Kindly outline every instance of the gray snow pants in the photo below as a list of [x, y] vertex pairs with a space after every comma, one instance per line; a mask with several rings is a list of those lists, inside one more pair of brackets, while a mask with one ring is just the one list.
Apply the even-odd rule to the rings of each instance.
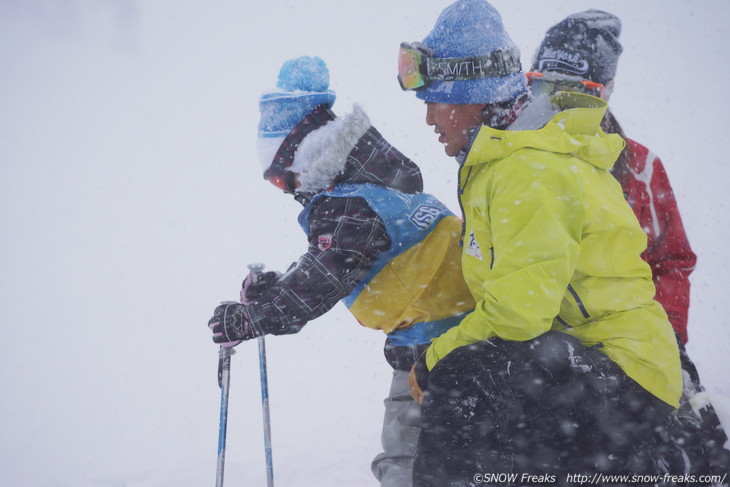
[[394, 370], [389, 396], [384, 401], [385, 411], [381, 442], [384, 451], [376, 456], [372, 463], [371, 468], [373, 473], [380, 483], [381, 487], [412, 487], [412, 470], [420, 429], [420, 409], [413, 399], [407, 382], [408, 372], [401, 370]]

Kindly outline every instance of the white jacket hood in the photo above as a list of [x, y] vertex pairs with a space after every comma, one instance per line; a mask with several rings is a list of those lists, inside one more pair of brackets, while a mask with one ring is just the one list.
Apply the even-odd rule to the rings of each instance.
[[292, 166], [288, 170], [298, 174], [298, 179], [301, 185], [297, 191], [315, 193], [323, 190], [332, 185], [337, 177], [344, 171], [348, 156], [359, 141], [371, 126], [371, 122], [360, 105], [354, 105], [352, 113], [344, 117], [339, 117], [307, 135], [302, 141], [296, 152]]

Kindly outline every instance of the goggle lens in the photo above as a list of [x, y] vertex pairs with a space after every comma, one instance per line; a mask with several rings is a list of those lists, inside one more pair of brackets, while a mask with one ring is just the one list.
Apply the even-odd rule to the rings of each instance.
[[421, 69], [423, 60], [421, 52], [413, 48], [401, 46], [399, 51], [398, 62], [398, 79], [403, 90], [416, 90], [425, 86], [425, 81]]
[[545, 79], [541, 73], [528, 72], [526, 76], [528, 80], [528, 85], [534, 97], [544, 94], [550, 95], [559, 91], [576, 92], [582, 93], [602, 98], [604, 98], [605, 92], [605, 86], [601, 84], [586, 80], [578, 81], [580, 80], [559, 79], [551, 78]]
[[282, 174], [281, 175], [281, 171], [273, 171], [270, 173], [265, 175], [265, 179], [273, 185], [279, 189], [289, 194], [293, 194], [296, 190], [296, 183], [295, 179], [294, 174], [287, 171]]
[[545, 94], [550, 95], [557, 91], [555, 84], [551, 82], [546, 81], [539, 79], [529, 80], [528, 86], [534, 98]]
[[267, 178], [269, 182], [279, 189], [283, 191], [288, 192], [288, 187], [284, 179], [276, 176], [271, 176]]

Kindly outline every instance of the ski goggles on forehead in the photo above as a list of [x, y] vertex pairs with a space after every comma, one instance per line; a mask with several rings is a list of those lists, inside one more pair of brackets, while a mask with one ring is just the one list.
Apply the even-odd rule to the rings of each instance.
[[550, 95], [560, 91], [584, 93], [604, 99], [606, 94], [606, 89], [605, 85], [587, 80], [573, 79], [552, 75], [548, 73], [532, 72], [525, 73], [531, 93], [535, 96], [546, 94]]
[[436, 58], [432, 50], [419, 42], [412, 43], [401, 43], [398, 58], [398, 79], [402, 89], [416, 91], [424, 89], [431, 85], [434, 81], [456, 81], [471, 80], [492, 77], [500, 77], [521, 71], [519, 56], [515, 51], [507, 51], [497, 50], [486, 56], [463, 58]]

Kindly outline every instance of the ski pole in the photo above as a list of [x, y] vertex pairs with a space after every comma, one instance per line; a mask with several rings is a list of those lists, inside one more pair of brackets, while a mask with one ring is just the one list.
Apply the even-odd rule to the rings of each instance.
[[[266, 354], [264, 336], [257, 337], [258, 343], [261, 387], [265, 451], [267, 478], [267, 487], [273, 487], [273, 465], [271, 441], [269, 401]], [[250, 264], [248, 267], [252, 275], [253, 282], [257, 281], [264, 267], [263, 264], [258, 263], [256, 264]]]
[[221, 402], [220, 409], [219, 430], [218, 453], [217, 460], [216, 487], [223, 487], [227, 424], [230, 375], [230, 363], [231, 357], [236, 351], [232, 348], [220, 347], [219, 352], [218, 383], [221, 390]]
[[273, 487], [273, 465], [271, 441], [269, 402], [267, 374], [265, 344], [264, 337], [262, 336], [258, 338], [260, 369], [263, 418], [266, 464], [267, 474], [267, 487]]

